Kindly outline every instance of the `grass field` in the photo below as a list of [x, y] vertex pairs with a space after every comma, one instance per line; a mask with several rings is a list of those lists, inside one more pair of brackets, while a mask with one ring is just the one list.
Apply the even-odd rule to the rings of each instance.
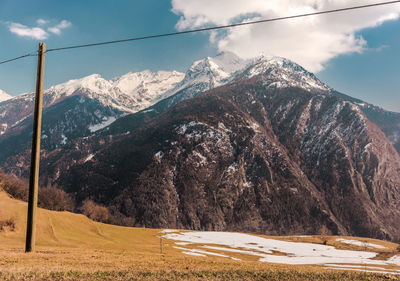
[[[110, 225], [94, 222], [84, 216], [67, 212], [57, 212], [39, 209], [38, 217], [36, 253], [24, 254], [24, 248], [26, 215], [27, 203], [12, 199], [5, 192], [0, 192], [0, 222], [14, 222], [5, 224], [0, 232], [0, 280], [400, 280], [399, 275], [370, 273], [327, 269], [320, 266], [302, 266], [274, 264], [259, 262], [256, 257], [242, 254], [235, 254], [239, 261], [216, 256], [202, 257], [183, 255], [172, 240], [163, 239], [163, 249], [160, 253], [160, 229], [130, 228]], [[342, 244], [336, 241], [337, 237], [327, 237], [313, 236], [311, 237], [271, 237], [277, 239], [289, 241], [320, 243], [325, 239], [328, 245], [332, 245], [338, 248], [360, 250], [359, 246]], [[378, 259], [383, 259], [398, 254], [398, 244], [368, 238], [368, 242], [384, 246], [386, 248], [373, 250], [379, 252]], [[392, 270], [400, 270], [399, 267], [391, 266]]]

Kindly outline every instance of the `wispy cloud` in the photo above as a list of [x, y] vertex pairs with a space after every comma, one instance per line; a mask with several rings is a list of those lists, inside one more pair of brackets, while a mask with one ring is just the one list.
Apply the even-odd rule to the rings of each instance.
[[48, 38], [48, 33], [44, 30], [42, 28], [36, 27], [30, 27], [23, 25], [19, 23], [10, 23], [9, 26], [9, 31], [21, 37], [26, 37], [38, 40], [44, 40]]
[[72, 25], [71, 22], [70, 22], [66, 20], [62, 20], [60, 23], [53, 27], [48, 28], [48, 31], [57, 35], [60, 35], [62, 30], [71, 26]]
[[45, 25], [49, 23], [49, 21], [44, 19], [39, 18], [36, 22], [37, 22], [38, 25]]
[[382, 45], [374, 49], [376, 52], [381, 52], [385, 50], [390, 48], [390, 46], [386, 45]]
[[38, 26], [32, 27], [21, 24], [22, 23], [8, 22], [7, 24], [10, 32], [17, 35], [17, 36], [29, 38], [37, 40], [44, 40], [49, 38], [51, 34], [61, 35], [63, 29], [65, 29], [71, 26], [71, 22], [64, 20], [57, 24], [46, 28], [49, 25], [50, 21], [43, 19], [39, 18], [36, 22]]

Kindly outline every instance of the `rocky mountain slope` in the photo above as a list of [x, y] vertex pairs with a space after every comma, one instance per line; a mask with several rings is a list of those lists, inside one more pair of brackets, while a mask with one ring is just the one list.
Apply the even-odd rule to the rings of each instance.
[[215, 89], [196, 98], [178, 104], [143, 127], [114, 141], [101, 140], [102, 144], [97, 153], [81, 156], [82, 160], [71, 166], [70, 157], [49, 166], [62, 167], [63, 172], [54, 181], [81, 200], [89, 197], [109, 207], [112, 212], [133, 218], [134, 225], [157, 227], [183, 227], [193, 229], [246, 231], [277, 234], [305, 234], [318, 233], [325, 229], [334, 234], [370, 236], [388, 239], [398, 239], [400, 224], [400, 156], [377, 126], [368, 120], [358, 106], [330, 94], [318, 94], [298, 88], [271, 89], [265, 83], [265, 77], [261, 75], [250, 79], [238, 81]]

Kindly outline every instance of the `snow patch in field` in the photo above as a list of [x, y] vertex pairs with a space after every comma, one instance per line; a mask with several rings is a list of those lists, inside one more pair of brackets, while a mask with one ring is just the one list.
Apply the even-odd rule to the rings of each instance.
[[188, 255], [197, 256], [206, 257], [206, 255], [194, 252], [182, 251], [182, 253]]
[[222, 257], [229, 258], [233, 259], [230, 256], [218, 253], [212, 252], [207, 251], [198, 249], [191, 249], [180, 247], [173, 246], [177, 249], [183, 250], [183, 252], [189, 252], [194, 253], [201, 254], [205, 256], [208, 255]]
[[397, 256], [394, 256], [388, 259], [388, 263], [400, 266], [400, 255], [395, 255]]
[[386, 268], [384, 267], [371, 266], [357, 265], [351, 265], [333, 264], [326, 264], [327, 267], [332, 268], [351, 268], [362, 269], [379, 270], [383, 270], [396, 272], [400, 272], [400, 270]]
[[186, 246], [191, 244], [192, 243], [184, 242], [175, 242], [176, 245], [182, 246]]
[[[309, 243], [284, 241], [256, 236], [247, 234], [224, 232], [184, 232], [174, 231], [163, 236], [164, 238], [176, 241], [181, 245], [186, 242], [186, 246], [191, 244], [204, 249], [214, 250], [213, 254], [207, 254], [207, 251], [195, 248], [191, 249], [183, 248], [181, 249], [187, 252], [205, 255], [205, 256], [218, 254], [227, 256], [227, 252], [255, 256], [259, 257], [258, 261], [265, 262], [295, 265], [324, 265], [330, 268], [355, 270], [370, 269], [376, 269], [382, 271], [383, 273], [396, 274], [397, 269], [386, 269], [381, 266], [394, 265], [399, 265], [400, 261], [400, 256], [395, 256], [387, 260], [374, 260], [378, 253], [370, 251], [341, 250], [331, 246]], [[376, 244], [366, 243], [375, 248], [385, 247]], [[341, 239], [345, 241], [350, 241], [352, 240]]]
[[340, 238], [339, 238], [335, 240], [337, 241], [346, 244], [359, 246], [362, 247], [371, 247], [379, 249], [385, 249], [386, 247], [381, 245], [375, 244], [370, 243], [357, 240], [351, 240]]
[[164, 229], [159, 232], [164, 233], [174, 233], [179, 232], [179, 230], [173, 229]]
[[343, 270], [358, 271], [370, 273], [385, 274], [400, 275], [400, 273], [395, 272], [391, 271], [387, 271], [369, 270], [361, 268], [356, 268], [338, 267], [325, 267], [329, 269], [339, 270]]

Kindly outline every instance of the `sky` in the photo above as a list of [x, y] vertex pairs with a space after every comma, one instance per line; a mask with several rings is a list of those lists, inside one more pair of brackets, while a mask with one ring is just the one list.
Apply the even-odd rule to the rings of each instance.
[[[261, 54], [282, 56], [291, 59], [314, 73], [325, 83], [341, 92], [393, 111], [400, 112], [400, 3], [387, 6], [320, 16], [241, 27], [217, 32], [207, 32], [88, 48], [55, 52], [46, 54], [45, 79], [45, 88], [73, 79], [97, 73], [108, 79], [127, 73], [145, 70], [176, 70], [184, 72], [194, 61], [207, 56], [214, 56], [221, 51], [231, 51], [244, 58], [251, 58]], [[132, 0], [68, 0], [0, 0], [0, 61], [36, 51], [39, 42], [45, 42], [48, 48], [52, 48], [156, 34], [284, 16], [379, 2], [379, 0], [246, 0], [148, 0], [144, 1]], [[0, 66], [0, 88], [13, 96], [35, 89], [36, 57], [30, 57]]]

